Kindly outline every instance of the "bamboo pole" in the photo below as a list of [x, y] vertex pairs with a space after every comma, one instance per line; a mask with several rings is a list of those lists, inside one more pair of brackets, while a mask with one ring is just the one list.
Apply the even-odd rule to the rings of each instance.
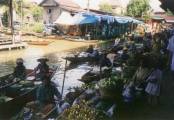
[[64, 88], [65, 81], [66, 75], [66, 71], [67, 63], [67, 59], [66, 59], [64, 72], [63, 81], [61, 93], [61, 96], [63, 96]]

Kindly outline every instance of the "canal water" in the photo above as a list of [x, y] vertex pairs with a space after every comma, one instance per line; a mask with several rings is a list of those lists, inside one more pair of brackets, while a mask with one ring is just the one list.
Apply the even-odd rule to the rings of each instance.
[[[65, 61], [63, 58], [72, 54], [74, 54], [85, 50], [88, 47], [83, 47], [69, 50], [65, 51], [49, 53], [45, 52], [45, 49], [49, 49], [46, 47], [44, 47], [44, 51], [42, 47], [34, 46], [29, 46], [29, 47], [23, 50], [2, 51], [0, 51], [0, 76], [3, 76], [13, 72], [13, 70], [15, 66], [16, 59], [20, 57], [24, 59], [24, 63], [27, 69], [34, 69], [37, 65], [38, 64], [37, 59], [43, 57], [45, 57], [49, 59], [49, 61], [48, 63], [50, 67], [58, 66], [58, 68], [52, 80], [56, 83], [59, 90], [61, 91], [63, 80], [64, 71], [65, 65]], [[91, 69], [91, 67], [85, 64], [83, 64], [74, 69], [66, 71], [65, 83], [64, 94], [66, 94], [67, 93], [69, 88], [80, 86], [82, 85], [82, 81], [81, 83], [78, 79], [80, 79], [82, 76], [83, 75]], [[102, 44], [98, 44], [97, 46], [101, 49], [107, 49], [110, 45], [110, 43], [104, 43]]]

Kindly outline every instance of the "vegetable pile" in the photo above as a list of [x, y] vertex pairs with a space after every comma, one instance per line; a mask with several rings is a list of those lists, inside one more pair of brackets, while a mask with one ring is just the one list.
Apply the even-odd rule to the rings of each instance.
[[109, 120], [109, 119], [103, 112], [92, 108], [88, 106], [86, 102], [83, 101], [83, 102], [78, 105], [75, 105], [68, 109], [64, 111], [64, 113], [56, 120]]

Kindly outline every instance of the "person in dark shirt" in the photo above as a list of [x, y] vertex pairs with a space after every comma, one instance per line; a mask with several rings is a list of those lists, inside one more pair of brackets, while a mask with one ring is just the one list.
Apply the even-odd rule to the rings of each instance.
[[123, 48], [123, 52], [121, 56], [121, 59], [123, 63], [127, 63], [126, 62], [129, 58], [128, 51], [127, 53], [127, 48]]
[[22, 80], [24, 80], [26, 77], [26, 69], [24, 65], [23, 64], [23, 59], [22, 58], [18, 58], [16, 62], [17, 66], [15, 68], [13, 73], [13, 77], [18, 78]]
[[107, 53], [104, 53], [101, 58], [100, 62], [100, 66], [101, 68], [104, 67], [111, 67], [112, 65], [111, 61], [107, 58]]
[[37, 100], [41, 105], [54, 104], [55, 102], [54, 96], [58, 97], [56, 98], [60, 100], [61, 99], [61, 95], [60, 93], [54, 84], [51, 83], [49, 76], [44, 76], [42, 79], [43, 83], [41, 85], [37, 90], [37, 96], [36, 94]]
[[90, 45], [88, 49], [87, 48], [86, 52], [92, 54], [94, 50], [94, 49], [93, 45]]
[[54, 84], [52, 84], [50, 77], [51, 76], [44, 76], [41, 78], [43, 82], [42, 83], [36, 90], [36, 100], [28, 103], [26, 105], [27, 108], [32, 111], [34, 117], [35, 116], [37, 112], [38, 113], [42, 116], [43, 115], [44, 117], [45, 113], [46, 113], [54, 108], [56, 104], [56, 101], [61, 101], [61, 95], [60, 93]]
[[42, 59], [38, 59], [38, 62], [40, 62], [36, 68], [35, 69], [36, 80], [41, 80], [41, 78], [44, 78], [42, 77], [46, 75], [49, 74], [49, 67], [46, 62], [49, 60], [45, 58], [40, 58]]

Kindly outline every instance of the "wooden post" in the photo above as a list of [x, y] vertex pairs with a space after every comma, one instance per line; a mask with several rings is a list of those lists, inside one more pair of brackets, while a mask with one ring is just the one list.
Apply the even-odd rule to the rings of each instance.
[[67, 59], [66, 59], [64, 72], [63, 81], [61, 93], [61, 96], [63, 96], [64, 86], [65, 81], [66, 77], [66, 71], [67, 63]]
[[14, 45], [14, 38], [13, 34], [14, 36], [14, 31], [13, 18], [13, 0], [11, 0], [9, 1], [9, 5], [10, 17], [10, 24], [12, 37], [12, 42]]

